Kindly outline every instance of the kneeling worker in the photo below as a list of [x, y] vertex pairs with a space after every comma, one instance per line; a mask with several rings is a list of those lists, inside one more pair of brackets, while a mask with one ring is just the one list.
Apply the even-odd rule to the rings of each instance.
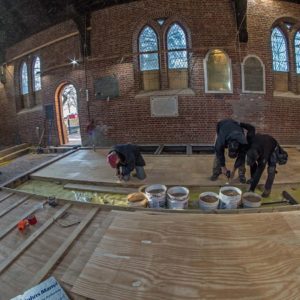
[[146, 175], [144, 170], [145, 162], [137, 146], [132, 144], [123, 144], [114, 146], [107, 156], [107, 160], [111, 167], [116, 169], [117, 171], [116, 175], [118, 176], [120, 180], [129, 181], [131, 172], [135, 169], [136, 171], [136, 177], [141, 180], [145, 179]]
[[276, 170], [276, 163], [279, 163], [281, 165], [286, 163], [288, 159], [288, 154], [282, 149], [278, 143], [272, 136], [265, 134], [257, 134], [254, 138], [249, 150], [247, 152], [247, 163], [250, 167], [251, 175], [251, 179], [249, 180], [250, 186], [249, 191], [255, 192], [254, 191], [258, 183], [267, 164], [268, 164], [267, 174], [268, 173], [267, 178], [262, 195], [262, 197], [269, 197], [273, 183], [275, 178]]
[[[245, 166], [245, 162], [246, 152], [248, 148], [251, 141], [255, 134], [255, 127], [249, 124], [245, 123], [240, 123], [231, 119], [225, 119], [217, 122], [217, 136], [215, 144], [215, 157], [213, 167], [213, 174], [210, 179], [213, 181], [217, 180], [220, 174], [224, 174], [228, 177], [234, 177], [236, 169], [239, 169], [239, 178], [241, 183], [246, 183], [245, 173], [246, 171]], [[225, 159], [225, 148], [228, 148], [228, 157], [236, 159], [232, 173], [226, 168]], [[247, 135], [245, 137], [244, 128], [247, 132]]]

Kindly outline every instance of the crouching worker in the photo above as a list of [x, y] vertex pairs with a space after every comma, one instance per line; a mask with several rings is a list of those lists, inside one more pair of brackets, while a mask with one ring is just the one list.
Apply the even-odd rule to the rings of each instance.
[[[213, 167], [213, 173], [210, 179], [213, 181], [217, 180], [220, 174], [225, 174], [229, 179], [229, 177], [233, 178], [237, 169], [239, 170], [239, 178], [241, 183], [246, 183], [245, 173], [246, 171], [245, 167], [245, 163], [246, 153], [250, 143], [255, 134], [255, 127], [249, 124], [245, 123], [240, 123], [235, 121], [231, 119], [225, 119], [217, 123], [217, 129], [216, 127], [217, 135], [215, 145], [215, 157]], [[231, 158], [236, 158], [233, 171], [231, 172], [226, 168], [225, 159], [225, 148], [228, 148], [228, 156]], [[247, 136], [245, 136], [244, 130], [245, 128], [247, 132]]]
[[275, 178], [276, 170], [276, 164], [278, 163], [281, 165], [286, 163], [288, 159], [288, 154], [284, 151], [273, 137], [269, 135], [265, 134], [257, 134], [254, 138], [249, 150], [247, 152], [247, 164], [250, 166], [251, 178], [249, 181], [250, 185], [249, 191], [255, 192], [254, 191], [261, 177], [266, 165], [268, 165], [267, 172], [268, 174], [266, 182], [264, 186], [264, 190], [261, 197], [267, 197], [270, 195], [273, 183]]
[[116, 169], [116, 176], [118, 176], [120, 180], [129, 181], [131, 172], [135, 169], [136, 173], [136, 177], [141, 180], [145, 179], [146, 175], [144, 170], [145, 162], [137, 146], [132, 144], [124, 144], [122, 145], [118, 145], [114, 146], [107, 156], [107, 160], [111, 167]]

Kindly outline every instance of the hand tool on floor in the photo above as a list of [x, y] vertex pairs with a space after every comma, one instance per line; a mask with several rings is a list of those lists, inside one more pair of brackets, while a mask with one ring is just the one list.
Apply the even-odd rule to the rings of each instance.
[[31, 215], [26, 218], [18, 222], [17, 226], [19, 230], [19, 231], [23, 232], [26, 228], [27, 226], [31, 225], [35, 225], [37, 222], [37, 217], [36, 219], [35, 215]]
[[288, 192], [284, 191], [282, 193], [283, 199], [280, 201], [276, 201], [264, 203], [262, 204], [263, 206], [267, 205], [282, 204], [296, 205], [299, 204]]

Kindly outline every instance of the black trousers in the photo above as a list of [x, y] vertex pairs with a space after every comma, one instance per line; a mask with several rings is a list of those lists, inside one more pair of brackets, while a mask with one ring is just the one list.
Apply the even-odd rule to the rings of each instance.
[[[264, 188], [266, 191], [270, 191], [272, 188], [276, 173], [276, 165], [277, 159], [276, 154], [274, 151], [267, 162], [268, 166], [267, 171], [268, 173], [267, 180], [266, 180]], [[251, 176], [251, 180], [250, 191], [254, 191], [259, 181], [266, 166], [266, 163], [262, 161], [258, 161], [250, 167]]]

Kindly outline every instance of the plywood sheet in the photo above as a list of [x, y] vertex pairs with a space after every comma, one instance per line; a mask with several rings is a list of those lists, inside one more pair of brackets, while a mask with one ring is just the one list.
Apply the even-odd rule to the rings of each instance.
[[103, 236], [105, 232], [113, 220], [115, 213], [109, 213], [104, 219], [94, 233], [87, 242], [82, 248], [64, 274], [61, 280], [67, 284], [74, 285], [81, 272], [93, 253], [99, 242]]
[[74, 293], [93, 299], [181, 299], [297, 299], [300, 293], [300, 276], [295, 276], [300, 270], [300, 213], [296, 212], [243, 215], [185, 215], [181, 214], [159, 215], [149, 215], [136, 213], [122, 213], [116, 216], [89, 260], [72, 289]]

